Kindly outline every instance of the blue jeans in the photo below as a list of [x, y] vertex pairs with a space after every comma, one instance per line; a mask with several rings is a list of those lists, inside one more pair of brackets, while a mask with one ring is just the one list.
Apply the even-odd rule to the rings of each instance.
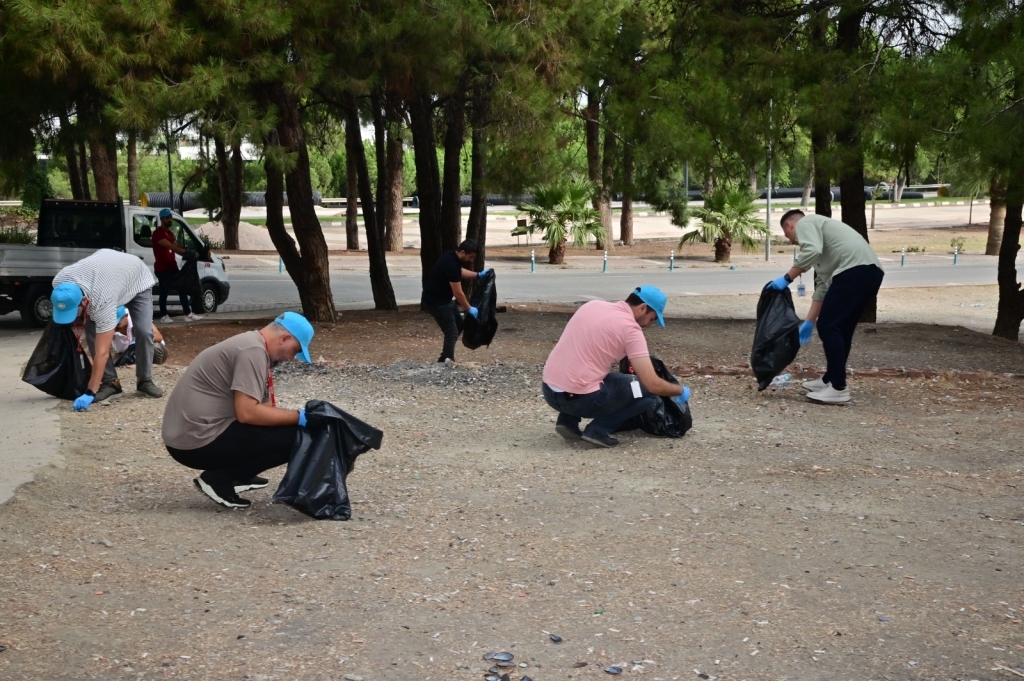
[[[166, 307], [168, 294], [170, 291], [169, 282], [178, 275], [179, 270], [168, 271], [155, 272], [155, 274], [160, 286], [160, 291], [158, 300], [159, 304], [159, 316], [169, 316]], [[187, 295], [179, 293], [179, 301], [182, 307], [184, 314], [188, 315], [192, 312]]]
[[578, 428], [581, 418], [592, 418], [591, 423], [584, 429], [584, 434], [607, 435], [616, 431], [625, 422], [653, 408], [660, 398], [652, 394], [641, 386], [642, 397], [635, 399], [630, 385], [637, 377], [628, 374], [610, 373], [603, 381], [598, 391], [582, 395], [573, 395], [555, 392], [546, 384], [542, 384], [543, 395], [548, 404], [559, 413], [557, 424]]

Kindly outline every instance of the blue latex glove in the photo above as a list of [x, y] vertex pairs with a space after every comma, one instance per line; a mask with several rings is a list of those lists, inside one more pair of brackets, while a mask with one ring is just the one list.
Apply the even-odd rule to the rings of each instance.
[[815, 323], [806, 319], [802, 323], [799, 329], [799, 340], [801, 345], [807, 344], [811, 338]]
[[479, 272], [478, 274], [478, 278], [483, 278], [487, 275], [493, 271], [493, 268], [486, 268]]
[[298, 411], [299, 416], [298, 425], [301, 427], [306, 427], [307, 423], [306, 413], [304, 409]]
[[791, 282], [786, 279], [784, 275], [772, 280], [769, 284], [769, 286], [776, 290], [780, 291], [786, 289]]
[[74, 400], [73, 407], [74, 411], [85, 411], [95, 401], [95, 395], [83, 394]]
[[683, 385], [682, 390], [682, 394], [672, 398], [677, 404], [682, 405], [686, 403], [689, 399], [691, 395], [691, 392], [689, 388]]
[[479, 319], [479, 312], [478, 308], [474, 307], [471, 306], [467, 311], [467, 313], [475, 319]]

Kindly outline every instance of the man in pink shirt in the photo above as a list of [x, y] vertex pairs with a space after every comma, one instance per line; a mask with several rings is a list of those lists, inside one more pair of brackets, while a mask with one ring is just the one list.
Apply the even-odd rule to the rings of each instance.
[[[544, 367], [542, 391], [547, 403], [558, 412], [556, 431], [567, 440], [581, 439], [597, 446], [612, 447], [619, 443], [611, 435], [625, 422], [653, 408], [660, 397], [671, 397], [680, 403], [686, 402], [690, 394], [689, 388], [658, 378], [653, 366], [642, 329], [650, 326], [656, 320], [664, 328], [665, 293], [653, 286], [638, 286], [624, 302], [591, 301], [580, 307], [568, 323]], [[636, 376], [609, 371], [624, 357], [629, 357]], [[581, 418], [593, 418], [582, 433], [579, 426]]]

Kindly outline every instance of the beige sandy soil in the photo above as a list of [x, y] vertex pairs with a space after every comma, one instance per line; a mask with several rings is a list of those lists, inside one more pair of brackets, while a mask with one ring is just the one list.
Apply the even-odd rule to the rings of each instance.
[[[604, 451], [562, 441], [553, 431], [553, 413], [539, 396], [540, 365], [566, 320], [566, 313], [512, 311], [491, 348], [472, 353], [461, 348], [455, 369], [429, 364], [441, 342], [430, 318], [418, 313], [347, 313], [336, 326], [321, 325], [313, 351], [331, 364], [281, 367], [276, 390], [287, 407], [317, 396], [332, 401], [386, 431], [383, 449], [363, 455], [349, 479], [355, 514], [348, 523], [315, 522], [270, 500], [280, 469], [246, 512], [226, 512], [195, 492], [189, 471], [171, 461], [158, 438], [164, 401], [130, 396], [80, 415], [59, 404], [66, 469], [50, 469], [0, 510], [0, 679], [484, 679], [487, 651], [514, 652], [513, 678], [597, 680], [611, 664], [637, 679], [1002, 679], [997, 663], [1023, 672], [1022, 502], [1021, 411], [1024, 383], [991, 375], [1020, 369], [1021, 346], [960, 328], [883, 324], [856, 339], [853, 365], [969, 370], [930, 379], [853, 379], [854, 403], [846, 408], [809, 405], [797, 387], [758, 393], [749, 377], [691, 375], [695, 429], [678, 441], [625, 432], [620, 447]], [[752, 322], [696, 319], [649, 332], [651, 350], [676, 366], [741, 363], [749, 349]], [[196, 330], [174, 329], [167, 334], [175, 362], [185, 363], [200, 346]], [[259, 324], [208, 324], [206, 342]], [[181, 369], [158, 366], [157, 381], [170, 390]], [[807, 365], [821, 364], [816, 342], [799, 357]]]

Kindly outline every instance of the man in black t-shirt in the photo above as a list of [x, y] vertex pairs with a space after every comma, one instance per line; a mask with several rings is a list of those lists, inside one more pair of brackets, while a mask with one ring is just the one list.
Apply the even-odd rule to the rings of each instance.
[[434, 264], [428, 276], [421, 298], [422, 305], [433, 316], [444, 335], [444, 343], [442, 352], [438, 362], [443, 362], [448, 359], [454, 360], [454, 350], [461, 328], [459, 313], [459, 307], [475, 318], [479, 317], [477, 309], [471, 306], [462, 289], [461, 280], [484, 277], [491, 269], [485, 269], [479, 273], [466, 268], [473, 266], [479, 248], [475, 241], [468, 239], [460, 244], [456, 250], [443, 253]]

